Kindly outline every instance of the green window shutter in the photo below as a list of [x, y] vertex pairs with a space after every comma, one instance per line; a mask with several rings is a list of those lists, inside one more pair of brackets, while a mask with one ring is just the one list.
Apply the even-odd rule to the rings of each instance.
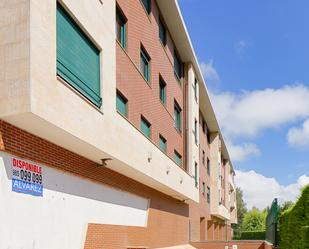
[[182, 165], [182, 158], [180, 154], [176, 151], [174, 151], [174, 160], [177, 165], [180, 166]]
[[117, 92], [116, 103], [117, 111], [122, 114], [122, 115], [126, 117], [127, 115], [127, 100], [118, 93]]
[[102, 100], [100, 94], [100, 52], [85, 34], [59, 4], [57, 6], [57, 74], [61, 77], [98, 107], [102, 105]]
[[148, 81], [150, 80], [150, 69], [149, 65], [150, 59], [146, 52], [143, 48], [141, 48], [141, 52], [140, 57], [141, 55], [140, 68], [141, 72], [147, 82]]
[[127, 20], [125, 16], [123, 14], [121, 10], [117, 7], [116, 14], [116, 23], [117, 39], [120, 43], [123, 48], [126, 48], [126, 26]]
[[160, 99], [163, 104], [167, 103], [166, 102], [166, 84], [162, 78], [160, 76], [159, 82], [160, 80], [159, 84], [160, 94]]
[[145, 119], [142, 116], [141, 121], [141, 129], [142, 133], [147, 137], [150, 138], [151, 132], [151, 126], [149, 122]]
[[198, 187], [198, 165], [195, 161], [195, 186]]
[[166, 45], [166, 30], [164, 25], [162, 21], [161, 20], [160, 18], [159, 20], [159, 37], [161, 41], [164, 46]]
[[161, 151], [166, 152], [166, 139], [160, 135], [159, 140], [159, 144]]
[[151, 9], [151, 0], [142, 0], [142, 2], [148, 14], [150, 13]]
[[175, 126], [178, 131], [181, 131], [181, 110], [178, 104], [175, 101], [174, 106], [174, 114], [175, 122]]
[[175, 51], [174, 52], [174, 71], [176, 76], [178, 80], [180, 80], [182, 75], [182, 64]]

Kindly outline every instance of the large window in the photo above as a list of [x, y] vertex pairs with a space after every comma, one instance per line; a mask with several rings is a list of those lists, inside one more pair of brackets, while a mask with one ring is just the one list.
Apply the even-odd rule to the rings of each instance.
[[116, 14], [116, 27], [117, 39], [123, 48], [126, 48], [126, 26], [127, 20], [122, 11], [117, 7]]
[[210, 203], [210, 189], [211, 188], [207, 187], [207, 202]]
[[161, 19], [160, 17], [159, 22], [159, 36], [160, 40], [165, 47], [166, 44], [166, 29], [164, 24]]
[[182, 63], [177, 54], [175, 50], [174, 53], [174, 71], [176, 76], [178, 80], [180, 80], [182, 76]]
[[56, 23], [57, 43], [57, 74], [99, 108], [102, 104], [102, 100], [100, 92], [100, 51], [62, 7], [58, 3], [57, 8]]
[[141, 47], [140, 60], [140, 70], [146, 81], [150, 82], [150, 58], [146, 51], [143, 47]]
[[116, 102], [117, 111], [124, 116], [127, 117], [127, 100], [123, 95], [118, 92], [117, 91]]
[[161, 103], [164, 104], [166, 103], [166, 84], [164, 80], [163, 80], [161, 76], [159, 78], [159, 94]]
[[142, 3], [144, 7], [148, 14], [150, 13], [151, 9], [151, 0], [141, 0]]
[[174, 112], [175, 128], [179, 131], [181, 131], [181, 109], [176, 101], [174, 103]]
[[151, 124], [143, 117], [141, 117], [141, 130], [144, 135], [149, 138], [150, 138], [151, 134]]
[[159, 142], [160, 150], [165, 153], [166, 153], [167, 141], [161, 134], [159, 137]]
[[174, 160], [175, 162], [178, 166], [182, 166], [182, 157], [175, 149], [174, 154]]

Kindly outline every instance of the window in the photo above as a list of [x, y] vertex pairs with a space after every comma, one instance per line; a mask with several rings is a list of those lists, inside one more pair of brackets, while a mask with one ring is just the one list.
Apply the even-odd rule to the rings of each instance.
[[197, 94], [198, 96], [197, 90], [198, 92], [198, 85], [197, 80], [195, 77], [194, 88], [193, 86], [194, 91], [194, 95], [196, 102], [198, 98]]
[[205, 151], [203, 149], [202, 154], [202, 162], [204, 166], [205, 164]]
[[159, 36], [160, 40], [165, 47], [166, 44], [166, 30], [165, 26], [162, 21], [160, 17], [159, 22]]
[[127, 20], [125, 16], [124, 16], [122, 11], [117, 7], [116, 14], [116, 27], [117, 39], [123, 48], [126, 48], [126, 26]]
[[194, 130], [195, 142], [197, 146], [198, 143], [197, 130], [198, 124], [196, 119], [195, 118], [194, 126]]
[[151, 124], [143, 117], [141, 117], [141, 130], [144, 135], [149, 138], [150, 138], [151, 134]]
[[182, 63], [177, 55], [175, 51], [174, 52], [174, 71], [176, 76], [178, 80], [180, 80], [182, 76]]
[[207, 173], [210, 177], [210, 161], [207, 157]]
[[141, 72], [145, 79], [145, 80], [149, 82], [150, 80], [150, 58], [147, 53], [145, 49], [142, 47], [141, 46], [140, 63], [140, 68]]
[[57, 7], [56, 22], [56, 30], [57, 40], [56, 44], [57, 48], [57, 74], [99, 108], [102, 104], [102, 100], [100, 90], [100, 51], [81, 29], [80, 29], [76, 23], [58, 3]]
[[161, 76], [159, 78], [159, 89], [160, 93], [159, 91], [160, 100], [162, 103], [163, 104], [167, 103], [166, 102], [166, 84], [164, 80], [163, 80]]
[[210, 144], [210, 132], [206, 126], [206, 131], [207, 135], [206, 133], [207, 139], [207, 143]]
[[151, 8], [151, 0], [141, 0], [142, 3], [144, 7], [148, 14], [150, 14]]
[[118, 92], [117, 91], [116, 102], [116, 107], [118, 112], [124, 116], [127, 117], [127, 99], [123, 97], [123, 95]]
[[174, 154], [174, 160], [175, 162], [178, 166], [182, 166], [182, 157], [175, 149]]
[[206, 134], [206, 123], [204, 119], [202, 121], [202, 129], [204, 134]]
[[210, 203], [210, 189], [211, 188], [207, 187], [207, 202]]
[[198, 187], [198, 165], [196, 161], [195, 164], [195, 187]]
[[164, 152], [165, 154], [166, 150], [166, 146], [167, 142], [165, 138], [161, 135], [159, 137], [159, 142], [160, 150]]
[[174, 114], [175, 126], [178, 131], [181, 131], [181, 109], [175, 100], [174, 105]]
[[202, 185], [202, 193], [205, 197], [205, 182], [203, 182]]

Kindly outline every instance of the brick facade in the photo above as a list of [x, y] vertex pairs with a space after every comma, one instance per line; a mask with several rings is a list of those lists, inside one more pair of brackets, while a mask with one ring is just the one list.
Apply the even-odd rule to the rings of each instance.
[[0, 121], [0, 150], [44, 165], [71, 173], [84, 178], [138, 195], [149, 199], [148, 222], [147, 227], [135, 227], [113, 226], [101, 224], [89, 224], [85, 246], [86, 249], [106, 248], [121, 249], [131, 246], [160, 247], [181, 244], [186, 244], [188, 241], [188, 205], [137, 182], [125, 176], [106, 168], [98, 167], [96, 163], [31, 134], [1, 120]]
[[[175, 76], [173, 62], [174, 47], [172, 39], [167, 30], [166, 47], [162, 44], [159, 38], [159, 27], [158, 25], [160, 13], [155, 1], [151, 1], [151, 13], [148, 15], [140, 1], [136, 0], [118, 0], [117, 3], [127, 20], [127, 46], [124, 50], [118, 42], [116, 51], [117, 71], [117, 88], [128, 101], [128, 120], [138, 129], [140, 129], [140, 120], [142, 114], [151, 124], [151, 140], [159, 147], [159, 135], [161, 134], [167, 141], [167, 149], [166, 154], [173, 159], [175, 150], [182, 156], [183, 166], [185, 169], [184, 136], [185, 115], [184, 100], [184, 82], [182, 78], [179, 83]], [[150, 81], [146, 82], [140, 71], [140, 49], [142, 45], [150, 57]], [[178, 132], [174, 126], [174, 100], [176, 100], [182, 110], [182, 131]], [[164, 106], [159, 99], [159, 79], [160, 75], [166, 83], [166, 102]]]

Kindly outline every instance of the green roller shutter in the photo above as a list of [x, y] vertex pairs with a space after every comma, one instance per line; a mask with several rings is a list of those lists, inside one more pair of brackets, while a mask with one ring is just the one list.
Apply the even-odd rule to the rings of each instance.
[[160, 135], [159, 140], [159, 144], [161, 151], [166, 152], [166, 139], [164, 138]]
[[182, 158], [180, 154], [176, 151], [174, 151], [174, 160], [177, 165], [180, 166], [182, 165]]
[[85, 34], [69, 16], [61, 6], [57, 4], [57, 74], [61, 77], [98, 107], [100, 107], [102, 103], [102, 99], [100, 95], [100, 52]]
[[142, 2], [148, 14], [150, 13], [151, 9], [151, 0], [142, 0]]
[[121, 113], [122, 115], [127, 116], [127, 100], [119, 94], [117, 93], [116, 103], [117, 111]]
[[160, 76], [159, 83], [159, 88], [160, 94], [159, 92], [161, 102], [163, 103], [161, 104], [165, 104], [166, 102], [166, 84], [162, 78]]
[[142, 117], [141, 120], [141, 130], [143, 134], [149, 138], [150, 138], [151, 132], [151, 128], [150, 128], [151, 126], [149, 122], [147, 121]]

